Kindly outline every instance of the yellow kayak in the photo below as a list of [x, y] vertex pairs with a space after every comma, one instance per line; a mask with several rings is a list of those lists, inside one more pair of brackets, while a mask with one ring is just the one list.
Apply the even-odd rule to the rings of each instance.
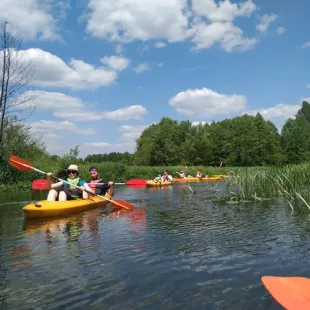
[[190, 178], [181, 178], [173, 179], [173, 181], [178, 182], [214, 182], [219, 181], [223, 178], [221, 177], [215, 177], [201, 178], [197, 178], [194, 177]]
[[[52, 217], [66, 215], [75, 213], [98, 207], [98, 206], [102, 206], [108, 203], [108, 200], [104, 200], [96, 196], [92, 196], [91, 198], [85, 199], [81, 199], [65, 201], [52, 201], [52, 202], [45, 200], [39, 201], [35, 203], [34, 202], [24, 206], [23, 211], [26, 218], [35, 218]], [[103, 197], [110, 199], [110, 195], [107, 194]]]
[[169, 181], [163, 182], [156, 182], [152, 180], [148, 180], [146, 183], [146, 186], [149, 187], [159, 187], [171, 185], [174, 183], [172, 182], [167, 182]]

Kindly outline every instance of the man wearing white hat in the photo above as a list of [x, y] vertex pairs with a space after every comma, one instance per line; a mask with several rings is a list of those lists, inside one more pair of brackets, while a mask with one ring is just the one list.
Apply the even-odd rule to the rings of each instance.
[[[51, 182], [52, 173], [48, 172], [47, 175], [47, 188], [50, 189], [47, 199], [49, 201], [54, 201], [58, 199], [60, 201], [73, 200], [82, 198], [87, 200], [88, 196], [87, 191], [92, 192], [91, 188], [87, 185], [85, 181], [79, 178], [79, 170], [77, 165], [72, 164], [67, 168], [68, 177], [66, 181], [77, 186], [82, 187], [83, 191], [69, 184], [65, 183], [61, 181], [53, 184]], [[56, 189], [60, 190], [59, 194]]]

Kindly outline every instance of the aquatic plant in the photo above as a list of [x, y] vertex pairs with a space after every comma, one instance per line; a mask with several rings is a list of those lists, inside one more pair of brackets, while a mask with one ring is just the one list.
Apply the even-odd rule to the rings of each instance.
[[283, 197], [286, 198], [291, 208], [300, 202], [305, 205], [310, 209], [310, 194], [309, 190], [310, 180], [310, 163], [304, 163], [306, 164], [292, 165], [287, 165], [280, 167], [261, 167], [241, 168], [235, 169], [236, 175], [235, 177], [226, 179], [227, 185], [228, 199], [234, 201], [247, 200], [262, 201], [268, 199]]

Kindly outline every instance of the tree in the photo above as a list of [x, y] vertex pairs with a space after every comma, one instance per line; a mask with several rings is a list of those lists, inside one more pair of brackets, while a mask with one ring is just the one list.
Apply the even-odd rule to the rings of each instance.
[[310, 125], [306, 119], [303, 115], [297, 115], [295, 119], [288, 119], [284, 125], [282, 129], [282, 146], [285, 154], [287, 158], [288, 163], [295, 163], [295, 164], [303, 162], [309, 160], [310, 154]]
[[302, 103], [302, 107], [298, 110], [297, 115], [302, 116], [306, 119], [309, 124], [310, 122], [310, 104], [308, 102], [304, 101]]
[[17, 169], [11, 167], [8, 163], [8, 159], [11, 154], [13, 154], [20, 157], [25, 158], [31, 162], [36, 161], [41, 162], [39, 161], [43, 160], [48, 157], [47, 153], [44, 146], [40, 140], [33, 137], [31, 133], [31, 128], [19, 120], [18, 120], [16, 116], [10, 117], [5, 117], [3, 124], [3, 140], [4, 146], [3, 152], [0, 157], [0, 184], [5, 184], [9, 182], [13, 183], [14, 182], [22, 181], [28, 179], [37, 174], [35, 172], [31, 172], [25, 173]]
[[29, 109], [34, 110], [34, 105], [29, 104], [33, 99], [32, 95], [25, 95], [21, 96], [21, 93], [24, 87], [27, 86], [33, 77], [34, 72], [32, 63], [26, 59], [25, 54], [21, 49], [22, 41], [16, 33], [14, 33], [7, 20], [3, 20], [0, 26], [0, 153], [3, 153], [4, 143], [3, 134], [4, 136], [4, 127], [5, 119], [8, 113], [15, 113]]

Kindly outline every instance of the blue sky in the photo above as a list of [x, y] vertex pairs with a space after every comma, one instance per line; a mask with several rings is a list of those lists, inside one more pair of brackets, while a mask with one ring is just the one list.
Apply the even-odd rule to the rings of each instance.
[[258, 0], [249, 1], [183, 0], [121, 0], [88, 0], [83, 1], [25, 0], [21, 4], [1, 0], [0, 10], [25, 40], [23, 47], [24, 58], [32, 61], [36, 71], [29, 86], [20, 97], [30, 96], [37, 109], [26, 122], [32, 127], [33, 134], [42, 138], [51, 153], [60, 155], [68, 152], [71, 147], [79, 143], [82, 157], [92, 153], [135, 151], [135, 140], [146, 127], [166, 116], [176, 120], [189, 120], [194, 123], [215, 121], [248, 113], [254, 114], [259, 110], [264, 117], [274, 122], [279, 130], [287, 118], [294, 116], [304, 98], [310, 98], [310, 47], [309, 20], [310, 2], [305, 0], [293, 2]]

